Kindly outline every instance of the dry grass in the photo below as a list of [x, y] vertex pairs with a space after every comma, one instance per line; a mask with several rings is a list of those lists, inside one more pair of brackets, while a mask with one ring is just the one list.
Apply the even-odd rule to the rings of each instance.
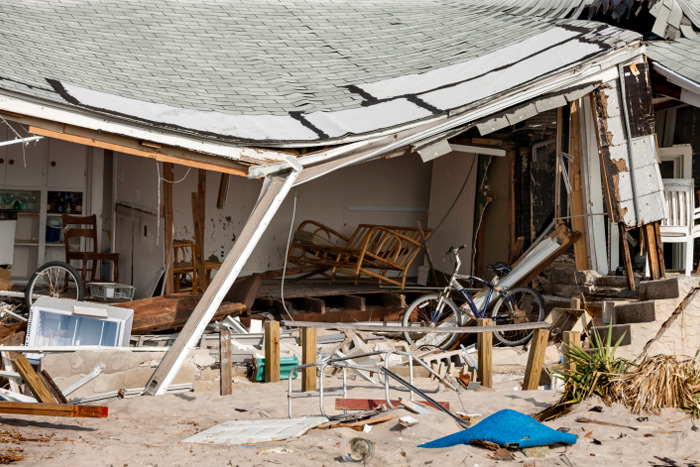
[[688, 411], [695, 417], [700, 416], [700, 369], [694, 360], [679, 361], [675, 357], [666, 355], [659, 355], [646, 358], [641, 364], [630, 371], [614, 379], [613, 390], [616, 394], [616, 398], [637, 414], [643, 411], [658, 413], [660, 409], [668, 407], [681, 408]]

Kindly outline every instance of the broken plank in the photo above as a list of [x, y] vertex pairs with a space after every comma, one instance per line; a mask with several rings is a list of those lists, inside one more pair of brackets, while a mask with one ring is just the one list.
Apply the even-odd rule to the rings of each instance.
[[[335, 401], [335, 410], [370, 410], [375, 409], [383, 405], [386, 406], [387, 401], [383, 399], [359, 399], [337, 398]], [[429, 407], [434, 407], [430, 402], [419, 400], [421, 401], [413, 401]], [[450, 406], [449, 402], [437, 402], [443, 407], [449, 411]], [[392, 400], [391, 404], [396, 407], [401, 405], [401, 401], [397, 400]]]
[[5, 402], [0, 402], [0, 413], [4, 414], [27, 415], [38, 415], [47, 416], [70, 417], [97, 418], [106, 418], [108, 415], [108, 407], [104, 406], [70, 405], [61, 404], [43, 403]]
[[[190, 294], [173, 294], [159, 297], [155, 297], [115, 304], [115, 306], [134, 310], [132, 330], [132, 335], [148, 334], [157, 331], [173, 330], [182, 327], [186, 322], [202, 296], [201, 294], [194, 295]], [[227, 316], [236, 316], [246, 311], [246, 305], [239, 303], [223, 302], [218, 308], [212, 320], [220, 320]]]
[[230, 175], [222, 173], [221, 175], [218, 194], [217, 199], [217, 209], [224, 209], [226, 202], [227, 197], [230, 178]]
[[45, 403], [56, 403], [56, 400], [24, 355], [18, 354], [12, 361], [12, 365], [16, 372], [20, 374], [22, 378], [38, 401]]
[[68, 401], [61, 390], [56, 384], [53, 379], [48, 372], [44, 369], [37, 373], [55, 398], [56, 402], [67, 405]]

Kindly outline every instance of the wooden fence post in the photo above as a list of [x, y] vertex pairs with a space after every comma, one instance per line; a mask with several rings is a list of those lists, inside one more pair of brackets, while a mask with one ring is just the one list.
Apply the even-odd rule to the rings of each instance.
[[[574, 347], [581, 348], [581, 333], [574, 331], [564, 331], [562, 334], [562, 340], [564, 344], [570, 348]], [[571, 373], [575, 370], [575, 363], [570, 362], [565, 354], [565, 370]]]
[[[302, 347], [302, 364], [306, 364], [315, 363], [317, 358], [317, 328], [300, 328], [300, 343]], [[316, 380], [316, 367], [309, 367], [302, 370], [302, 392], [310, 391], [314, 391], [317, 389]]]
[[232, 395], [232, 367], [231, 344], [231, 331], [227, 330], [221, 330], [220, 333], [219, 347], [220, 355], [220, 395]]
[[[478, 334], [477, 342], [478, 360], [478, 366], [477, 373], [478, 379], [483, 387], [492, 388], [492, 332], [482, 332]], [[492, 320], [488, 318], [481, 318], [477, 319], [477, 326], [492, 326]]]
[[264, 322], [265, 338], [265, 382], [275, 382], [280, 381], [280, 324], [278, 321], [268, 320]]
[[533, 390], [538, 388], [544, 359], [545, 351], [547, 346], [549, 335], [549, 329], [536, 329], [530, 344], [530, 348], [523, 386], [523, 390]]

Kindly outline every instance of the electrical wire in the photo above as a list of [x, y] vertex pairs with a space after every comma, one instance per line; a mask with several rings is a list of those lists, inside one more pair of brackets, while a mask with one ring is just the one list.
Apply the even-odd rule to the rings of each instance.
[[295, 190], [293, 200], [293, 206], [289, 232], [288, 238], [285, 251], [284, 259], [284, 263], [281, 283], [280, 287], [280, 291], [282, 306], [285, 312], [290, 319], [290, 320], [295, 321], [291, 314], [286, 305], [284, 298], [284, 287], [286, 276], [286, 272], [288, 264], [288, 254], [292, 238], [296, 212], [297, 202], [297, 197], [298, 197], [296, 189]]
[[471, 166], [467, 175], [457, 195], [443, 217], [437, 225], [433, 230], [431, 235], [428, 241], [432, 238], [434, 238], [437, 231], [442, 225], [452, 210], [463, 193], [464, 189], [465, 189], [474, 167], [478, 158], [479, 157], [474, 157]]

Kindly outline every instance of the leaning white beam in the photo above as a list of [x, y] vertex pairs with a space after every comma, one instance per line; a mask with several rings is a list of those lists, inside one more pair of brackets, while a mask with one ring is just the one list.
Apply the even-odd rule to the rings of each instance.
[[285, 176], [275, 177], [270, 176], [266, 177], [259, 199], [235, 244], [209, 286], [204, 293], [170, 350], [161, 361], [146, 387], [146, 394], [155, 395], [162, 395], [166, 393], [170, 384], [180, 369], [189, 352], [196, 344], [248, 259], [277, 211], [299, 175], [301, 167], [297, 166]]

